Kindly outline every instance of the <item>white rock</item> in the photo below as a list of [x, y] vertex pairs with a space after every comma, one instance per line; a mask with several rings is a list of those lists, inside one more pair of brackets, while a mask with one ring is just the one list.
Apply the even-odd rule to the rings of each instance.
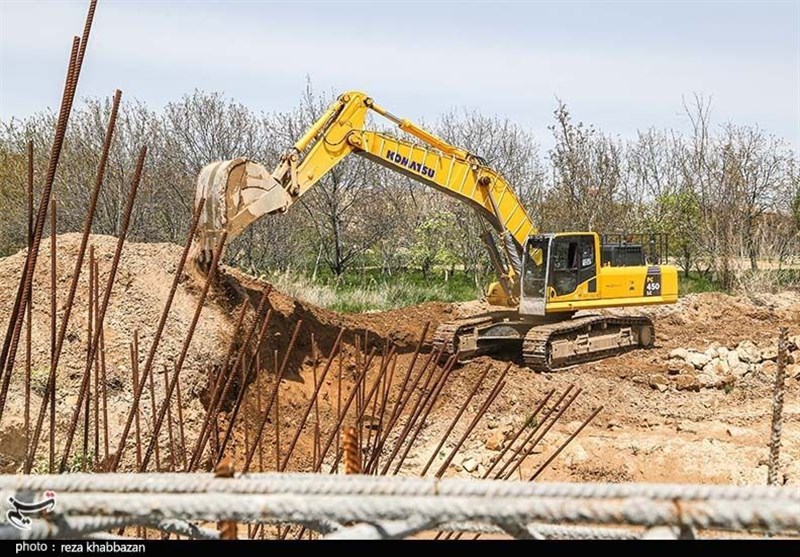
[[704, 354], [710, 358], [711, 359], [718, 357], [718, 352], [717, 348], [709, 346], [705, 351]]
[[716, 388], [724, 383], [723, 382], [722, 378], [712, 373], [708, 373], [704, 372], [697, 375], [697, 380], [701, 388]]
[[786, 368], [786, 373], [788, 377], [795, 379], [800, 379], [800, 364], [797, 363], [793, 364], [789, 364]]
[[693, 365], [683, 360], [679, 359], [670, 359], [667, 364], [667, 370], [669, 375], [678, 375], [682, 374], [691, 373], [695, 371], [695, 369]]
[[677, 348], [670, 351], [669, 356], [670, 359], [679, 359], [686, 360], [689, 355], [689, 351], [684, 348]]
[[735, 379], [740, 379], [749, 373], [751, 369], [747, 364], [739, 362], [735, 365], [730, 367], [730, 372]]
[[723, 346], [722, 346], [717, 349], [718, 354], [720, 358], [725, 358], [730, 352], [730, 351], [727, 347]]
[[742, 361], [755, 364], [760, 363], [761, 359], [760, 351], [756, 345], [750, 340], [746, 340], [739, 343], [736, 349], [739, 359]]
[[728, 352], [726, 356], [727, 363], [730, 368], [734, 368], [741, 363], [737, 350], [733, 350]]
[[669, 356], [671, 358], [677, 358], [683, 360], [689, 357], [689, 351], [684, 348], [677, 348], [674, 350], [670, 351]]
[[772, 344], [761, 349], [760, 354], [762, 360], [776, 360], [778, 355], [778, 350], [776, 345]]
[[711, 359], [706, 355], [702, 353], [690, 353], [687, 359], [687, 361], [693, 365], [697, 369], [701, 369], [708, 364]]
[[725, 367], [723, 367], [722, 361], [718, 359], [715, 359], [708, 362], [702, 369], [703, 373], [714, 375], [724, 375], [728, 373], [729, 369], [727, 366], [727, 362], [725, 362]]
[[469, 457], [462, 461], [461, 465], [464, 470], [469, 473], [474, 472], [478, 467], [478, 462], [473, 458]]

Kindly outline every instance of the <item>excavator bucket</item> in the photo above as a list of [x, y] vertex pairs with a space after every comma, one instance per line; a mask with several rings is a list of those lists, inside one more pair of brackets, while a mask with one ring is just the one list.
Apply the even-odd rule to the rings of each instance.
[[292, 198], [264, 167], [246, 158], [238, 158], [230, 160], [219, 161], [206, 165], [199, 174], [196, 191], [195, 206], [205, 199], [196, 234], [193, 258], [199, 267], [206, 270], [212, 261], [212, 253], [224, 231], [228, 231], [227, 241], [236, 237], [251, 223], [266, 214], [285, 211], [292, 202]]

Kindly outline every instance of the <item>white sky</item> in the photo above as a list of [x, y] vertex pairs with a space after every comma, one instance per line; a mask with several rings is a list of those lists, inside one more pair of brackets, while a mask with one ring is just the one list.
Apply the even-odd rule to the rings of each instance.
[[[548, 130], [557, 96], [566, 101], [575, 117], [627, 139], [648, 126], [686, 128], [681, 99], [696, 92], [712, 96], [715, 120], [758, 125], [800, 146], [800, 1], [770, 2], [406, 2], [129, 1], [100, 0], [78, 92], [79, 96], [103, 96], [120, 87], [126, 99], [137, 98], [157, 107], [197, 88], [224, 92], [257, 112], [288, 109], [296, 105], [308, 74], [319, 91], [364, 90], [397, 115], [428, 122], [452, 107], [474, 108], [486, 114], [506, 116], [534, 132], [541, 144], [550, 145]], [[0, 118], [22, 117], [48, 106], [57, 109], [72, 35], [80, 33], [88, 1], [0, 1]]]

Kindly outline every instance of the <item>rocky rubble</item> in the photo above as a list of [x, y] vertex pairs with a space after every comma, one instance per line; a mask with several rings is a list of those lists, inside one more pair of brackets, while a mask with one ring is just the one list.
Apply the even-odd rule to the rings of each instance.
[[[666, 374], [651, 374], [648, 381], [651, 387], [662, 392], [672, 387], [678, 390], [698, 390], [706, 388], [728, 388], [751, 374], [756, 373], [772, 377], [777, 369], [776, 361], [778, 356], [777, 339], [759, 346], [749, 340], [742, 341], [735, 346], [725, 346], [715, 342], [702, 351], [696, 349], [676, 348], [670, 352], [666, 365]], [[789, 338], [786, 373], [789, 378], [800, 379], [800, 334]]]

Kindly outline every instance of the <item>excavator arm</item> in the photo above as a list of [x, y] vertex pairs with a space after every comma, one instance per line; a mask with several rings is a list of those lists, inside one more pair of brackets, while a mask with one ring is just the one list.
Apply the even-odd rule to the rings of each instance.
[[[362, 156], [469, 204], [500, 235], [502, 252], [495, 246], [492, 235], [487, 231], [483, 236], [501, 281], [489, 287], [489, 300], [496, 304], [514, 306], [518, 300], [521, 259], [526, 241], [536, 230], [515, 192], [503, 177], [491, 168], [479, 157], [448, 143], [407, 120], [399, 118], [378, 105], [364, 93], [353, 91], [341, 95], [280, 160], [271, 174], [262, 166], [245, 158], [212, 163], [203, 168], [198, 178], [196, 202], [205, 201], [196, 239], [196, 257], [201, 266], [211, 262], [211, 253], [224, 230], [229, 240], [237, 236], [249, 225], [264, 215], [284, 212], [327, 173], [351, 153]], [[364, 129], [369, 111], [385, 117], [420, 142], [407, 141], [383, 132]]]

